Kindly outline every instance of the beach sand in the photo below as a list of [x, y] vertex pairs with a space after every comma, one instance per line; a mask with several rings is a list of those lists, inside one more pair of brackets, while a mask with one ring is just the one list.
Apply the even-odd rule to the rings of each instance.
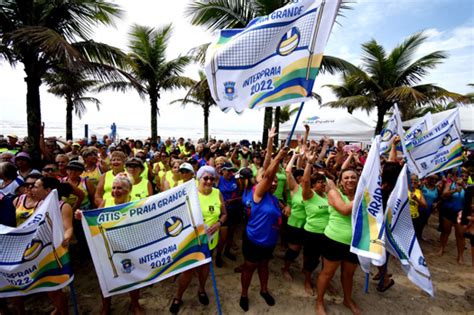
[[[465, 265], [457, 265], [454, 234], [451, 235], [445, 255], [441, 257], [436, 256], [439, 244], [439, 234], [436, 230], [438, 216], [432, 216], [429, 224], [425, 229], [424, 235], [427, 240], [420, 242], [433, 279], [435, 298], [430, 297], [408, 280], [397, 261], [392, 257], [388, 265], [396, 285], [384, 293], [376, 291], [376, 281], [370, 280], [369, 293], [364, 293], [365, 274], [358, 268], [354, 277], [353, 299], [358, 303], [364, 314], [474, 314], [474, 270], [471, 264], [469, 245], [466, 241]], [[259, 295], [259, 283], [257, 274], [254, 275], [249, 293], [250, 308], [247, 314], [315, 314], [315, 297], [307, 295], [303, 289], [302, 260], [300, 256], [292, 266], [293, 281], [289, 282], [281, 276], [284, 249], [278, 245], [274, 253], [275, 258], [270, 262], [270, 272], [269, 289], [276, 301], [276, 305], [270, 308]], [[223, 268], [215, 268], [216, 278], [223, 314], [244, 314], [238, 304], [240, 296], [240, 274], [234, 273], [234, 268], [242, 262], [242, 255], [239, 249], [237, 263], [224, 258], [225, 264]], [[101, 306], [100, 291], [94, 268], [91, 262], [75, 269], [75, 279], [74, 283], [80, 314], [99, 314]], [[141, 290], [141, 304], [149, 314], [169, 314], [168, 310], [174, 296], [177, 285], [171, 278]], [[202, 306], [197, 299], [197, 280], [195, 277], [184, 295], [180, 314], [217, 314], [211, 280], [207, 281], [207, 293], [211, 301], [210, 306]], [[326, 307], [328, 314], [350, 314], [349, 310], [342, 304], [342, 289], [340, 284], [338, 271], [331, 283], [335, 293], [326, 295]], [[27, 314], [48, 314], [53, 308], [45, 294], [37, 294], [26, 299]], [[129, 314], [129, 298], [127, 294], [112, 297], [112, 314]], [[237, 244], [242, 245], [239, 237]], [[319, 266], [314, 275], [319, 271]]]

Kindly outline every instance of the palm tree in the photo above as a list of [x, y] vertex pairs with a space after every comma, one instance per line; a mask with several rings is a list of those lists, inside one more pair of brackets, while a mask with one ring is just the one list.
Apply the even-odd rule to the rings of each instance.
[[93, 27], [100, 24], [111, 25], [114, 17], [119, 17], [122, 11], [115, 4], [101, 0], [68, 1], [64, 0], [53, 1], [39, 0], [2, 0], [0, 4], [0, 54], [12, 65], [23, 63], [26, 76], [25, 81], [27, 86], [26, 105], [28, 121], [28, 137], [34, 158], [39, 160], [39, 141], [41, 126], [40, 88], [43, 78], [53, 61], [61, 60], [69, 65], [73, 66], [75, 62], [93, 58], [103, 61], [107, 60], [112, 63], [119, 62], [116, 55], [107, 50], [105, 46], [96, 46], [97, 50], [91, 54], [85, 54], [87, 46], [74, 47], [71, 43], [79, 40], [90, 41]]
[[73, 140], [73, 130], [72, 125], [73, 115], [73, 110], [80, 119], [86, 111], [86, 103], [94, 103], [99, 111], [100, 102], [97, 98], [84, 96], [86, 93], [98, 85], [99, 81], [88, 78], [87, 74], [81, 71], [60, 67], [56, 67], [50, 69], [44, 77], [45, 82], [49, 85], [48, 93], [49, 92], [66, 100], [66, 140]]
[[170, 24], [160, 28], [153, 28], [137, 25], [133, 25], [130, 35], [128, 61], [129, 75], [135, 79], [138, 84], [134, 84], [130, 81], [114, 82], [108, 83], [99, 88], [98, 91], [109, 89], [124, 91], [133, 87], [139, 94], [143, 98], [147, 95], [149, 99], [151, 111], [151, 137], [153, 142], [155, 142], [158, 134], [157, 121], [157, 115], [159, 114], [158, 103], [162, 91], [178, 88], [190, 87], [194, 82], [189, 78], [181, 76], [185, 68], [190, 62], [191, 58], [187, 56], [180, 56], [171, 60], [166, 60], [166, 53], [167, 47], [172, 31], [172, 25]]
[[[206, 27], [212, 31], [224, 28], [243, 28], [253, 19], [260, 16], [267, 15], [289, 3], [292, 0], [255, 0], [251, 1], [233, 0], [198, 0], [190, 3], [186, 10], [186, 14], [191, 17], [191, 23], [194, 25], [201, 25]], [[321, 66], [321, 71], [327, 71], [332, 74], [343, 67], [348, 68], [351, 66], [343, 60], [331, 57], [328, 58], [324, 57]], [[262, 143], [267, 144], [268, 130], [272, 124], [273, 108], [267, 107], [265, 111], [263, 128]], [[347, 1], [343, 1], [340, 10], [348, 9]]]
[[349, 114], [352, 114], [355, 109], [364, 109], [368, 114], [375, 108], [375, 104], [371, 103], [371, 99], [366, 98], [362, 95], [364, 92], [363, 87], [357, 79], [357, 77], [354, 77], [347, 74], [343, 74], [343, 83], [340, 85], [335, 84], [331, 84], [323, 85], [323, 87], [327, 87], [331, 89], [333, 93], [338, 99], [338, 101], [334, 101], [328, 102], [322, 105], [324, 107], [339, 108], [343, 108], [347, 110]]
[[[364, 54], [362, 60], [362, 64], [360, 68], [351, 65], [346, 70], [350, 78], [350, 82], [355, 85], [360, 93], [356, 95], [344, 96], [332, 103], [332, 107], [361, 108], [368, 110], [377, 109], [377, 121], [375, 133], [380, 133], [382, 128], [385, 114], [397, 103], [404, 120], [412, 107], [425, 105], [434, 101], [445, 102], [450, 100], [463, 102], [467, 99], [459, 94], [448, 91], [433, 84], [419, 84], [423, 77], [427, 74], [429, 70], [433, 69], [448, 56], [444, 51], [436, 51], [425, 55], [413, 61], [414, 55], [418, 48], [426, 41], [427, 37], [425, 33], [421, 32], [410, 36], [402, 43], [397, 46], [388, 54], [382, 46], [374, 39], [363, 44], [362, 46]], [[343, 67], [350, 64], [346, 62]]]
[[183, 99], [178, 99], [170, 103], [174, 103], [179, 102], [184, 106], [187, 104], [193, 104], [202, 107], [203, 111], [204, 121], [204, 138], [207, 143], [209, 136], [209, 121], [210, 107], [217, 105], [211, 95], [211, 91], [210, 91], [206, 76], [203, 70], [199, 70], [199, 81], [194, 81], [193, 79], [193, 84], [186, 95]]

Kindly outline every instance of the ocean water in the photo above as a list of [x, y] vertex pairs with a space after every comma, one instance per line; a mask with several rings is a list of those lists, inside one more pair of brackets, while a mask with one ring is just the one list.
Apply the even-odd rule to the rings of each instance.
[[[262, 131], [252, 130], [246, 130], [214, 129], [209, 130], [210, 137], [224, 140], [237, 141], [243, 139], [254, 140], [256, 141], [261, 140]], [[190, 138], [194, 141], [204, 137], [204, 130], [200, 128], [182, 128], [162, 127], [158, 126], [158, 133], [163, 140], [169, 137], [182, 137], [186, 139]], [[149, 137], [151, 133], [148, 126], [138, 125], [117, 125], [117, 133], [119, 138], [145, 139]], [[13, 133], [19, 137], [23, 137], [27, 136], [27, 127], [26, 122], [7, 120], [0, 120], [0, 135], [6, 136]], [[48, 122], [45, 126], [45, 136], [65, 137], [65, 122]], [[110, 134], [111, 131], [110, 126], [106, 126], [97, 124], [88, 124], [89, 133], [89, 137], [94, 134], [99, 138], [106, 134]], [[79, 139], [84, 137], [85, 133], [85, 124], [82, 123], [73, 125], [73, 135], [74, 139]]]

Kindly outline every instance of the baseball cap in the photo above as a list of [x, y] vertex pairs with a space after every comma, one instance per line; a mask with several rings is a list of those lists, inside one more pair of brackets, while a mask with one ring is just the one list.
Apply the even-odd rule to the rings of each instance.
[[7, 135], [7, 137], [11, 138], [18, 139], [18, 136], [13, 134], [9, 134], [11, 135]]
[[239, 178], [248, 179], [252, 178], [253, 174], [251, 169], [249, 168], [241, 168], [237, 173], [235, 176], [235, 178]]
[[22, 158], [26, 159], [31, 161], [31, 159], [30, 155], [26, 152], [22, 152], [18, 153], [15, 157], [15, 159]]
[[226, 162], [222, 165], [221, 170], [233, 171], [237, 171], [237, 170], [230, 162]]
[[70, 161], [67, 165], [66, 168], [69, 169], [83, 171], [85, 170], [84, 164], [82, 162], [75, 160], [74, 161]]
[[179, 167], [179, 171], [186, 171], [194, 173], [194, 171], [193, 166], [189, 163], [186, 162], [182, 163]]
[[143, 161], [141, 159], [134, 157], [132, 157], [125, 162], [125, 166], [138, 166], [142, 168], [144, 168]]
[[81, 145], [77, 142], [76, 142], [72, 144], [72, 146], [79, 147], [81, 147]]

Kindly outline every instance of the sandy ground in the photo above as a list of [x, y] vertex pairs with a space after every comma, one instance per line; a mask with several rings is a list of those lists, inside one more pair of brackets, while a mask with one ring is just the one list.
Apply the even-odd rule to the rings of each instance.
[[[456, 261], [456, 252], [453, 233], [450, 238], [446, 254], [442, 257], [435, 256], [438, 246], [437, 217], [432, 217], [423, 234], [427, 240], [420, 242], [432, 275], [435, 292], [435, 297], [431, 298], [408, 280], [397, 262], [392, 258], [388, 266], [396, 284], [384, 294], [376, 291], [376, 281], [370, 281], [368, 294], [364, 293], [364, 275], [359, 268], [355, 275], [353, 297], [365, 314], [474, 314], [474, 270], [471, 265], [470, 246], [466, 241], [465, 265], [458, 265]], [[306, 294], [303, 288], [302, 262], [300, 257], [292, 266], [293, 281], [289, 282], [281, 276], [283, 249], [278, 245], [270, 265], [271, 273], [269, 283], [269, 288], [276, 301], [276, 306], [269, 307], [260, 296], [258, 278], [255, 273], [249, 293], [250, 309], [246, 314], [315, 314], [315, 298]], [[223, 269], [215, 268], [216, 278], [223, 314], [244, 314], [238, 303], [240, 295], [240, 274], [234, 273], [234, 268], [243, 261], [239, 250], [237, 263], [226, 259]], [[98, 314], [101, 306], [98, 282], [92, 262], [76, 268], [74, 285], [77, 293], [79, 314]], [[148, 314], [167, 314], [177, 286], [170, 278], [142, 290], [140, 302], [145, 308]], [[211, 301], [210, 306], [202, 306], [197, 300], [197, 279], [195, 278], [184, 295], [180, 314], [216, 314], [217, 310], [215, 305], [211, 280], [207, 284], [207, 292]], [[326, 307], [329, 314], [350, 314], [349, 310], [342, 305], [342, 292], [338, 272], [332, 282], [336, 294], [326, 296]], [[30, 296], [25, 302], [28, 314], [47, 314], [53, 309], [45, 294]], [[129, 299], [127, 294], [113, 297], [113, 314], [128, 314]], [[239, 238], [237, 245], [242, 245]], [[319, 268], [314, 275], [315, 279]]]

